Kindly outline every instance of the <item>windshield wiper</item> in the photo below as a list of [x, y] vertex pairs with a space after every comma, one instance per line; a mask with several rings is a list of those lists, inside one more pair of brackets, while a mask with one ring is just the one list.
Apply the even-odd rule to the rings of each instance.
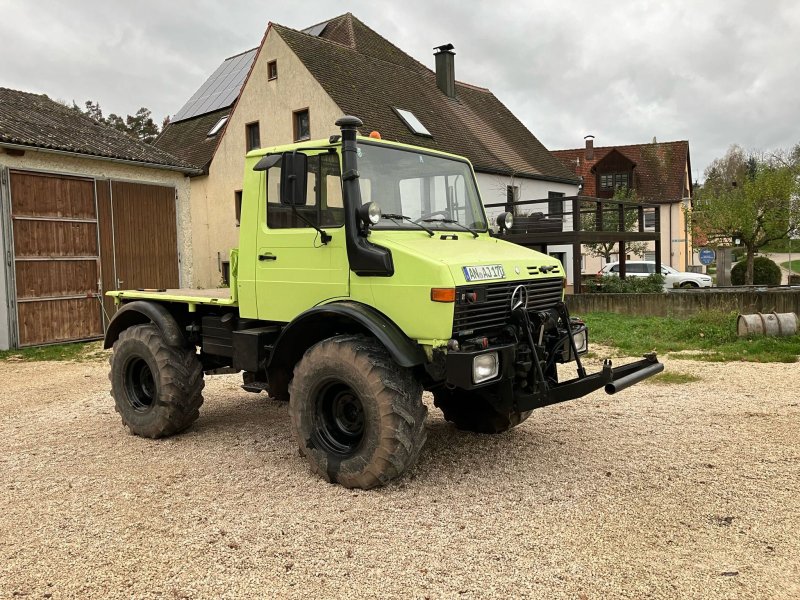
[[474, 238], [478, 238], [479, 236], [478, 232], [462, 224], [457, 221], [452, 219], [442, 218], [441, 219], [435, 218], [428, 219], [423, 219], [423, 222], [433, 222], [449, 224], [454, 224], [466, 231], [472, 234]]
[[416, 225], [428, 233], [430, 237], [434, 237], [435, 233], [430, 229], [419, 223], [407, 216], [398, 214], [382, 214], [381, 217], [382, 218], [391, 220], [397, 224], [397, 220], [404, 220]]

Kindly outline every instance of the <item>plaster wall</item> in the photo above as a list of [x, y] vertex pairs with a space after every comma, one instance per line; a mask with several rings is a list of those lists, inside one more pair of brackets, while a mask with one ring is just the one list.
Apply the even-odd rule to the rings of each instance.
[[[261, 148], [294, 142], [293, 112], [308, 107], [311, 139], [322, 139], [339, 132], [334, 123], [343, 113], [276, 32], [270, 29], [239, 99], [225, 129], [207, 176], [192, 178], [192, 234], [194, 249], [194, 284], [198, 287], [213, 287], [221, 284], [222, 262], [228, 260], [231, 249], [237, 247], [239, 242], [239, 231], [235, 221], [235, 192], [242, 189], [243, 174], [246, 151], [246, 124], [259, 122]], [[268, 80], [267, 66], [273, 59], [277, 61], [278, 78]]]

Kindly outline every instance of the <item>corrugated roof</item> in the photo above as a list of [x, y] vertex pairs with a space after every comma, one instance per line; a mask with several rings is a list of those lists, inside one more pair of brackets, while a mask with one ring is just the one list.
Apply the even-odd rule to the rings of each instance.
[[[603, 147], [593, 147], [593, 159], [586, 159], [586, 148], [552, 151], [574, 174], [584, 178], [583, 194], [589, 196], [597, 196], [596, 177], [595, 167], [615, 150], [634, 163], [634, 187], [640, 200], [657, 203], [668, 203], [680, 201], [684, 196], [687, 167], [691, 174], [689, 142], [685, 140], [677, 141]], [[691, 193], [691, 179], [689, 183]]]
[[[575, 175], [567, 169], [537, 139], [489, 90], [456, 82], [456, 99], [449, 98], [436, 85], [434, 72], [406, 54], [349, 13], [330, 20], [319, 35], [314, 36], [279, 25], [272, 25], [345, 114], [356, 115], [364, 121], [363, 133], [378, 129], [383, 138], [440, 150], [469, 157], [477, 170], [576, 182]], [[410, 110], [432, 134], [431, 138], [414, 135], [392, 108]]]
[[45, 95], [36, 94], [0, 87], [0, 143], [12, 144], [113, 159], [144, 163], [187, 171], [195, 170], [191, 164], [183, 161], [164, 150], [145, 143], [107, 125], [96, 122], [80, 112], [52, 100]]

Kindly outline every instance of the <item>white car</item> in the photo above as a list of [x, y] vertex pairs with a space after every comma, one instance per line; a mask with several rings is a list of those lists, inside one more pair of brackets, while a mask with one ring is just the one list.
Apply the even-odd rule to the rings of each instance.
[[[661, 264], [661, 273], [665, 276], [664, 289], [667, 290], [677, 287], [684, 288], [700, 288], [712, 286], [712, 279], [709, 275], [687, 272], [681, 272], [671, 267]], [[655, 261], [626, 261], [626, 276], [645, 277], [655, 273]], [[619, 262], [613, 262], [605, 265], [597, 275], [604, 276], [609, 275], [618, 277], [620, 269]]]

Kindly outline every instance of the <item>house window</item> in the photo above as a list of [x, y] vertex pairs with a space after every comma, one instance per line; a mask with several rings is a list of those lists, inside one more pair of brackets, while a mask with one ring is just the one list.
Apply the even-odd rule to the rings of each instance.
[[226, 286], [230, 286], [230, 261], [222, 261], [220, 265], [222, 285]]
[[649, 209], [644, 209], [644, 227], [645, 231], [655, 231], [655, 223], [656, 217], [655, 210]]
[[238, 190], [234, 192], [235, 198], [235, 223], [238, 228], [241, 220], [242, 198], [242, 190]]
[[505, 211], [516, 215], [515, 207], [515, 202], [519, 201], [519, 186], [508, 185], [506, 189], [506, 202]]
[[310, 140], [310, 123], [309, 112], [308, 108], [293, 112], [294, 128], [294, 141]]
[[565, 195], [564, 193], [549, 191], [548, 194], [548, 216], [561, 218], [564, 212], [563, 201], [562, 199]]
[[600, 175], [600, 189], [614, 189], [622, 187], [629, 187], [629, 177], [628, 173], [608, 173]]
[[274, 60], [269, 62], [267, 66], [268, 76], [268, 80], [272, 80], [276, 79], [278, 74], [277, 69], [277, 62], [278, 61]]
[[219, 120], [212, 128], [208, 133], [206, 137], [212, 137], [218, 134], [227, 121], [229, 117], [226, 115]]
[[259, 122], [246, 124], [246, 148], [248, 152], [255, 149], [259, 149], [261, 147], [260, 140], [260, 133]]

